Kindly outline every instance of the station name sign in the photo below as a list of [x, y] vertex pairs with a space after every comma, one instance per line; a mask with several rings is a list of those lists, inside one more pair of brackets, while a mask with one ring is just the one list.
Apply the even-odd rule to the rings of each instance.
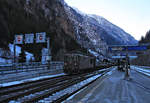
[[110, 46], [109, 49], [109, 51], [144, 51], [148, 49], [147, 46]]
[[113, 47], [109, 49], [112, 51], [123, 51], [125, 49], [122, 47]]
[[129, 51], [143, 51], [147, 50], [147, 46], [128, 46], [127, 49]]

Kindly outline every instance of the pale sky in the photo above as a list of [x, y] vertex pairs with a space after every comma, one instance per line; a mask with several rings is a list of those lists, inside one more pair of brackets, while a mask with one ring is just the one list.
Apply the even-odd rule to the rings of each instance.
[[144, 36], [149, 29], [150, 31], [150, 0], [65, 0], [67, 3], [69, 5], [77, 8], [81, 11], [88, 14], [96, 14], [101, 16], [105, 18], [109, 21], [125, 30], [126, 32], [130, 34], [138, 40], [140, 39], [142, 35]]

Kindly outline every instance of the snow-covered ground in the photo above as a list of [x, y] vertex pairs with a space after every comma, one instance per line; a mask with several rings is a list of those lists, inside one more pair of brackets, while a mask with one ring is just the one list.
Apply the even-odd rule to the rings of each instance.
[[149, 76], [150, 76], [150, 69], [144, 69], [144, 66], [143, 68], [135, 66], [131, 66], [131, 68], [136, 70]]
[[[0, 65], [6, 63], [7, 64], [8, 62], [8, 64], [13, 62], [14, 52], [14, 45], [12, 44], [7, 45], [9, 46], [10, 51], [8, 50], [2, 50], [4, 49], [0, 48]], [[25, 52], [26, 56], [26, 60], [27, 62], [32, 58], [34, 60], [33, 56], [34, 55], [28, 52]], [[16, 47], [16, 55], [18, 58], [20, 51], [21, 53], [21, 47], [17, 46]], [[5, 58], [4, 59], [4, 57], [5, 57]]]
[[[28, 52], [25, 52], [27, 60], [28, 62], [31, 58], [34, 59], [33, 56], [34, 55]], [[19, 56], [19, 53], [21, 53], [21, 47], [17, 46], [16, 47], [16, 56]], [[14, 45], [13, 44], [9, 44], [9, 46], [11, 53], [14, 53]]]
[[[0, 66], [3, 65], [6, 65], [6, 63], [8, 64], [12, 63], [12, 60], [11, 59], [7, 59], [3, 58], [0, 57]], [[4, 64], [4, 63], [5, 63], [5, 64]]]
[[137, 66], [139, 67], [147, 69], [150, 69], [150, 66]]
[[94, 51], [93, 51], [90, 49], [89, 48], [89, 52], [95, 56], [96, 57], [100, 55], [96, 52]]

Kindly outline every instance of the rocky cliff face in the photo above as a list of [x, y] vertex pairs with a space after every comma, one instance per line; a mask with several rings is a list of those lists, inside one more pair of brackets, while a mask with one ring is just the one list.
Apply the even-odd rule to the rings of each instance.
[[[27, 33], [46, 32], [48, 37], [49, 36], [51, 40], [52, 56], [53, 54], [54, 59], [58, 59], [59, 58], [59, 54], [63, 54], [63, 52], [68, 51], [70, 51], [76, 49], [80, 49], [80, 46], [75, 40], [74, 30], [71, 23], [68, 18], [68, 17], [65, 12], [63, 2], [65, 1], [55, 0], [25, 0], [27, 1], [21, 0], [1, 0], [0, 3], [0, 39], [1, 37], [0, 46], [5, 49], [8, 44], [13, 42], [14, 36], [16, 34], [20, 34], [20, 33], [24, 34]], [[41, 50], [44, 45], [45, 47], [45, 44], [35, 44], [31, 45], [27, 45], [23, 47], [30, 52], [34, 53], [38, 60], [39, 59], [41, 58], [38, 58], [41, 53]]]
[[[104, 18], [100, 16], [88, 14], [83, 13], [77, 9], [76, 8], [72, 8], [68, 6], [65, 6], [69, 16], [72, 21], [74, 21], [74, 25], [77, 25], [75, 26], [76, 28], [78, 24], [79, 25], [78, 28], [79, 28], [78, 31], [82, 32], [86, 32], [87, 36], [91, 35], [96, 38], [102, 38], [100, 39], [105, 41], [103, 42], [105, 42], [109, 45], [132, 45], [137, 44], [137, 40], [136, 40], [129, 34], [124, 31], [124, 30], [113, 24]], [[79, 34], [78, 32], [77, 34]], [[96, 41], [98, 41], [97, 39]]]
[[[20, 34], [20, 33], [24, 34], [29, 33], [46, 32], [47, 33], [47, 37], [50, 37], [50, 44], [52, 51], [52, 55], [54, 60], [62, 60], [62, 59], [64, 52], [80, 49], [81, 49], [86, 52], [85, 48], [92, 52], [96, 52], [100, 54], [100, 55], [104, 55], [107, 45], [112, 43], [108, 42], [114, 40], [110, 34], [112, 34], [114, 29], [109, 34], [109, 27], [105, 26], [105, 28], [102, 27], [105, 25], [100, 25], [100, 24], [97, 19], [94, 18], [94, 17], [83, 14], [81, 14], [67, 5], [64, 1], [65, 0], [0, 0], [0, 36], [1, 40], [0, 43], [0, 47], [3, 48], [8, 49], [8, 44], [13, 42], [15, 33], [16, 34]], [[47, 45], [45, 44], [31, 44], [29, 45], [21, 46], [29, 52], [33, 53], [36, 58], [37, 61], [41, 60], [40, 59], [41, 49]], [[113, 44], [124, 44], [121, 42], [117, 41]], [[121, 33], [118, 35], [127, 35]], [[127, 42], [131, 40], [126, 41]]]

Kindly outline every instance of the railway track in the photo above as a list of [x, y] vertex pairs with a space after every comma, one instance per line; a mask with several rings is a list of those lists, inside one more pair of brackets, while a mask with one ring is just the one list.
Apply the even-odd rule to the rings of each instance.
[[[37, 101], [49, 96], [55, 93], [68, 87], [78, 83], [82, 81], [95, 75], [96, 75], [95, 73], [93, 74], [86, 74], [70, 76], [62, 76], [46, 79], [44, 79], [36, 81], [29, 82], [20, 84], [7, 87], [4, 87], [0, 88], [0, 103], [4, 103], [8, 102], [12, 100], [14, 100], [25, 103], [37, 102]], [[32, 94], [33, 96], [30, 95]]]
[[25, 85], [31, 84], [32, 83], [36, 83], [48, 80], [52, 80], [57, 78], [61, 78], [65, 76], [68, 76], [66, 75], [60, 75], [62, 76], [53, 77], [45, 78], [34, 81], [30, 81], [18, 84], [8, 86], [2, 87], [0, 87], [0, 91], [4, 90], [5, 89], [9, 89], [15, 87], [19, 87]]
[[[101, 73], [101, 75], [99, 75], [95, 78], [84, 85], [79, 87], [79, 88], [74, 90], [74, 91], [67, 93], [54, 100], [50, 101], [53, 103], [60, 103], [66, 100], [70, 97], [78, 92], [88, 86], [94, 82], [98, 79], [102, 77], [104, 75], [111, 71], [111, 69], [107, 70], [106, 71]], [[41, 101], [38, 102], [41, 103]], [[92, 76], [92, 78], [93, 78], [93, 77]]]
[[82, 86], [78, 89], [70, 93], [67, 93], [64, 95], [55, 100], [52, 101], [52, 103], [60, 103], [64, 101], [68, 98], [75, 94], [81, 90], [94, 82], [102, 76], [104, 75], [104, 73], [99, 77], [97, 78], [83, 86]]
[[36, 92], [37, 88], [49, 83], [50, 85], [50, 82], [52, 86], [52, 83], [56, 83], [64, 80], [71, 77], [67, 76], [58, 76], [60, 77], [55, 77], [43, 79], [35, 81], [32, 81], [28, 82], [15, 85], [5, 87], [1, 87], [0, 90], [0, 103], [10, 102], [8, 101], [15, 99], [16, 99], [23, 96], [31, 93]]

